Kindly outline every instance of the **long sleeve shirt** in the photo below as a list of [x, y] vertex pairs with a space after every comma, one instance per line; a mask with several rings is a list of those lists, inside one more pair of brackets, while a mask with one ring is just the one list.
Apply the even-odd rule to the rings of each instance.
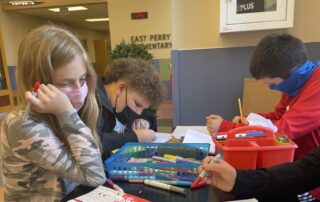
[[[278, 131], [282, 131], [286, 133], [298, 146], [295, 152], [295, 159], [299, 159], [308, 154], [311, 150], [320, 146], [320, 87], [320, 69], [318, 66], [314, 71], [310, 77], [302, 87], [296, 96], [290, 97], [286, 94], [283, 93], [280, 101], [273, 112], [268, 113], [264, 114], [259, 114], [266, 118], [270, 119], [278, 129]], [[237, 124], [229, 122], [224, 120], [220, 126], [219, 131], [227, 131], [231, 129], [236, 127], [243, 126], [243, 124]]]
[[68, 179], [77, 183], [89, 186], [97, 186], [105, 183], [105, 175], [100, 152], [97, 144], [94, 140], [91, 131], [83, 122], [78, 115], [76, 110], [73, 109], [56, 116], [66, 141], [62, 141], [48, 125], [35, 117], [30, 116], [26, 122], [23, 121], [23, 110], [15, 111], [9, 114], [5, 119], [2, 125], [1, 132], [2, 177], [4, 185], [4, 196], [5, 201], [59, 201], [66, 193], [67, 188], [64, 179]]
[[280, 201], [292, 201], [297, 200], [297, 194], [310, 190], [319, 186], [320, 184], [320, 148], [315, 149], [303, 158], [295, 162], [282, 164], [268, 169], [246, 170], [237, 170], [237, 176], [235, 185], [231, 193], [239, 197], [246, 197], [250, 198], [255, 197], [260, 201], [276, 201], [277, 198]]

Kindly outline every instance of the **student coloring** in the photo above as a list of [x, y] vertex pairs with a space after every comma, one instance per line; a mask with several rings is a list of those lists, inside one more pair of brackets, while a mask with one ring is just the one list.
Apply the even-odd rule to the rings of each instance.
[[[312, 149], [320, 146], [320, 87], [320, 62], [313, 62], [309, 60], [305, 46], [301, 40], [288, 34], [270, 34], [263, 38], [257, 46], [252, 56], [250, 63], [250, 71], [254, 78], [262, 80], [269, 85], [271, 89], [277, 90], [282, 92], [282, 96], [280, 101], [274, 111], [266, 114], [259, 114], [269, 119], [277, 126], [279, 132], [285, 132], [298, 146], [295, 152], [295, 159], [298, 159], [309, 153]], [[234, 123], [224, 120], [219, 115], [211, 115], [207, 117], [207, 126], [210, 132], [223, 131], [227, 131], [236, 127], [243, 126], [243, 124]]]
[[[295, 151], [295, 159], [299, 159], [308, 154], [311, 150], [320, 146], [320, 82], [320, 61], [316, 62], [309, 61], [305, 46], [301, 40], [289, 34], [270, 34], [263, 38], [257, 46], [252, 56], [250, 63], [250, 71], [254, 78], [262, 80], [269, 85], [271, 89], [277, 90], [282, 92], [281, 99], [273, 112], [263, 114], [259, 114], [270, 120], [277, 126], [279, 132], [283, 132], [299, 146]], [[219, 115], [211, 115], [207, 117], [207, 127], [210, 132], [221, 131], [227, 131], [236, 127], [243, 126], [243, 124], [234, 123], [223, 120]], [[320, 189], [312, 194], [320, 200]]]
[[103, 80], [98, 83], [98, 94], [97, 98], [100, 109], [100, 115], [98, 127], [98, 133], [100, 136], [103, 148], [103, 153], [104, 159], [110, 156], [112, 150], [119, 148], [128, 142], [151, 142], [155, 140], [155, 131], [153, 129], [155, 124], [153, 121], [153, 114], [146, 110], [144, 110], [151, 106], [155, 108], [162, 102], [164, 95], [164, 88], [159, 75], [155, 68], [148, 62], [141, 59], [127, 58], [114, 60], [109, 68]]

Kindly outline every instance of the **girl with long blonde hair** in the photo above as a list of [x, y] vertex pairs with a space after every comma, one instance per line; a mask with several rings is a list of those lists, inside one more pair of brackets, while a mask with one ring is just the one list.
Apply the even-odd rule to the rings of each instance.
[[[2, 126], [1, 135], [2, 176], [5, 193], [5, 201], [17, 201], [21, 200], [32, 201], [57, 201], [79, 184], [91, 186], [97, 186], [105, 182], [105, 176], [100, 151], [100, 143], [96, 131], [96, 126], [98, 114], [98, 107], [95, 97], [96, 75], [87, 55], [79, 40], [69, 31], [63, 28], [52, 25], [46, 25], [35, 29], [29, 32], [20, 44], [18, 55], [18, 63], [16, 71], [16, 79], [22, 106], [10, 113], [5, 119]], [[35, 97], [30, 91], [38, 80], [41, 84]], [[27, 119], [23, 120], [26, 104], [30, 103], [32, 107]]]

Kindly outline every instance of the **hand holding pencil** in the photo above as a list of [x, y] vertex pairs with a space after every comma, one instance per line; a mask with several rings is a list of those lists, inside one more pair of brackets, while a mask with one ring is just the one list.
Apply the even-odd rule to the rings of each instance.
[[242, 107], [241, 100], [242, 99], [238, 98], [238, 104], [240, 115], [241, 116], [235, 116], [232, 120], [233, 123], [237, 123], [248, 124], [248, 122], [244, 116], [243, 117]]

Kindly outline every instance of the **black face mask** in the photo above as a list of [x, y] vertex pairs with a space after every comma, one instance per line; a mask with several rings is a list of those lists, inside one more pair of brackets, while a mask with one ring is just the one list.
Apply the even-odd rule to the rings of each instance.
[[139, 117], [139, 115], [130, 108], [127, 104], [127, 88], [126, 90], [126, 107], [120, 112], [116, 112], [116, 108], [117, 98], [119, 97], [116, 97], [115, 105], [114, 110], [113, 108], [116, 117], [120, 122], [128, 127], [129, 126], [133, 123], [133, 121]]

